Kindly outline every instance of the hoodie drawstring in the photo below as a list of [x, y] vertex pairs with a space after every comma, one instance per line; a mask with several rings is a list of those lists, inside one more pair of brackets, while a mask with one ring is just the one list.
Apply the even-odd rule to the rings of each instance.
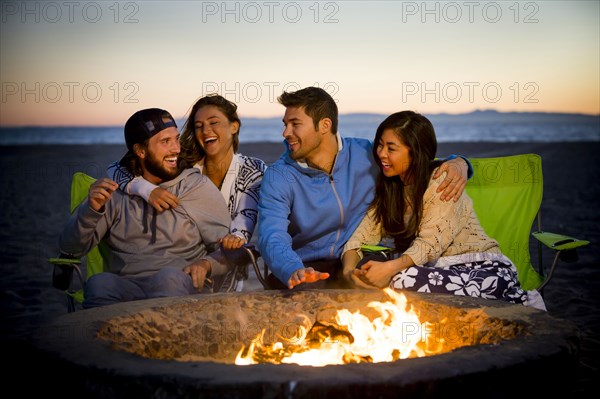
[[157, 212], [155, 208], [152, 208], [153, 211], [151, 225], [151, 231], [152, 235], [151, 237], [150, 244], [154, 244], [156, 243], [157, 219]]
[[[151, 233], [151, 237], [150, 244], [156, 244], [157, 217], [157, 213], [155, 208], [153, 208], [152, 219], [150, 225]], [[145, 201], [143, 201], [143, 215], [142, 219], [143, 225], [143, 232], [144, 234], [148, 233], [148, 203]]]

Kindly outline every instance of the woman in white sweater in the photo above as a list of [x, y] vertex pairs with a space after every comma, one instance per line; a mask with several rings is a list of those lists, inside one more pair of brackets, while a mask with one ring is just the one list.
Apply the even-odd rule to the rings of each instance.
[[[235, 249], [250, 241], [256, 225], [259, 189], [267, 165], [262, 160], [237, 153], [241, 123], [237, 113], [237, 105], [219, 95], [214, 94], [200, 98], [194, 103], [182, 128], [180, 157], [188, 165], [199, 169], [219, 189], [227, 204], [232, 220], [228, 234], [222, 238], [223, 249]], [[177, 206], [178, 201], [176, 196], [145, 180], [140, 176], [132, 176], [118, 161], [109, 166], [108, 175], [119, 184], [120, 189], [128, 194], [141, 196], [159, 212]]]
[[[493, 299], [502, 299], [510, 302], [528, 304], [528, 293], [520, 287], [515, 266], [501, 252], [497, 242], [486, 235], [474, 211], [472, 201], [464, 191], [458, 201], [442, 201], [436, 191], [445, 176], [432, 178], [440, 162], [435, 160], [437, 144], [434, 128], [427, 118], [411, 111], [403, 111], [391, 115], [378, 127], [374, 141], [374, 158], [380, 168], [374, 199], [366, 216], [345, 246], [342, 258], [344, 266], [344, 277], [351, 285], [359, 287], [388, 287], [425, 292], [447, 293]], [[363, 256], [360, 248], [362, 244], [378, 245], [387, 239], [392, 242], [396, 255], [389, 259], [379, 256]]]

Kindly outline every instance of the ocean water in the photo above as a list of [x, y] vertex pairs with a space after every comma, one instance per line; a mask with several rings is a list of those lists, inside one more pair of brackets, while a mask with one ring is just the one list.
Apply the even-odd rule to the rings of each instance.
[[[480, 111], [471, 114], [453, 115], [441, 114], [428, 116], [434, 125], [439, 142], [553, 142], [600, 141], [600, 115], [544, 114], [516, 114]], [[0, 128], [0, 145], [63, 144], [124, 144], [122, 127], [109, 126], [107, 127], [16, 127]], [[240, 134], [240, 143], [258, 142], [280, 142], [282, 138], [282, 121], [278, 118], [243, 118]], [[340, 116], [339, 131], [343, 136], [373, 139], [377, 127], [386, 116], [377, 114], [349, 114]]]

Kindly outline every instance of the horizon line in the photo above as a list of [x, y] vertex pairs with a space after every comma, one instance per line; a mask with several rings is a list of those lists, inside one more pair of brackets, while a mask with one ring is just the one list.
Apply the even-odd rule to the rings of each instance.
[[[455, 113], [443, 112], [428, 113], [424, 112], [421, 114], [428, 116], [462, 116], [479, 113], [512, 114], [518, 114], [522, 115], [531, 114], [556, 115], [569, 116], [596, 117], [600, 118], [600, 113], [596, 113], [544, 111], [500, 111], [493, 109], [476, 109], [472, 111]], [[122, 124], [97, 125], [99, 124], [82, 125], [78, 124], [70, 125], [40, 124], [18, 125], [4, 125], [0, 122], [0, 129], [17, 128], [72, 128], [83, 127], [88, 128], [92, 127], [105, 128], [112, 128], [116, 127], [121, 128]], [[339, 117], [343, 116], [360, 115], [387, 116], [387, 113], [382, 113], [363, 111], [355, 111], [357, 112], [339, 113]], [[266, 120], [282, 118], [279, 116], [244, 116], [240, 115], [241, 119]], [[186, 120], [186, 116], [174, 117], [178, 121]]]

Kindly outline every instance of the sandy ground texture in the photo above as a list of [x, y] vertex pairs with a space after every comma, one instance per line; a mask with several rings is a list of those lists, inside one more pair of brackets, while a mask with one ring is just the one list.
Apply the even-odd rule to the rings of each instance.
[[[5, 363], [11, 371], [3, 376], [8, 382], [19, 381], [17, 377], [27, 375], [41, 382], [32, 386], [43, 387], [42, 381], [52, 370], [35, 370], [36, 358], [30, 344], [31, 337], [38, 327], [66, 311], [65, 295], [51, 286], [51, 268], [46, 259], [57, 255], [57, 238], [68, 216], [69, 193], [71, 176], [76, 171], [83, 171], [95, 177], [104, 176], [106, 166], [124, 154], [123, 146], [94, 145], [74, 146], [20, 146], [0, 147], [0, 169], [2, 173], [0, 199], [0, 266], [2, 274], [0, 281], [0, 337]], [[473, 157], [488, 157], [527, 153], [535, 153], [542, 156], [544, 178], [543, 229], [589, 240], [593, 244], [579, 251], [579, 261], [571, 264], [561, 263], [544, 294], [549, 313], [553, 316], [573, 321], [581, 331], [581, 343], [579, 376], [573, 393], [584, 397], [595, 397], [600, 391], [597, 385], [600, 375], [600, 249], [600, 216], [598, 210], [600, 191], [600, 142], [584, 143], [440, 143], [438, 155], [443, 157], [453, 153]], [[240, 152], [260, 158], [269, 164], [278, 158], [283, 148], [279, 143], [254, 143], [240, 145]], [[252, 272], [244, 290], [261, 290], [260, 285]], [[545, 250], [543, 256], [546, 266], [552, 262], [552, 254]], [[532, 261], [537, 262], [537, 250], [532, 243]], [[27, 385], [19, 383], [16, 388], [26, 394]]]

